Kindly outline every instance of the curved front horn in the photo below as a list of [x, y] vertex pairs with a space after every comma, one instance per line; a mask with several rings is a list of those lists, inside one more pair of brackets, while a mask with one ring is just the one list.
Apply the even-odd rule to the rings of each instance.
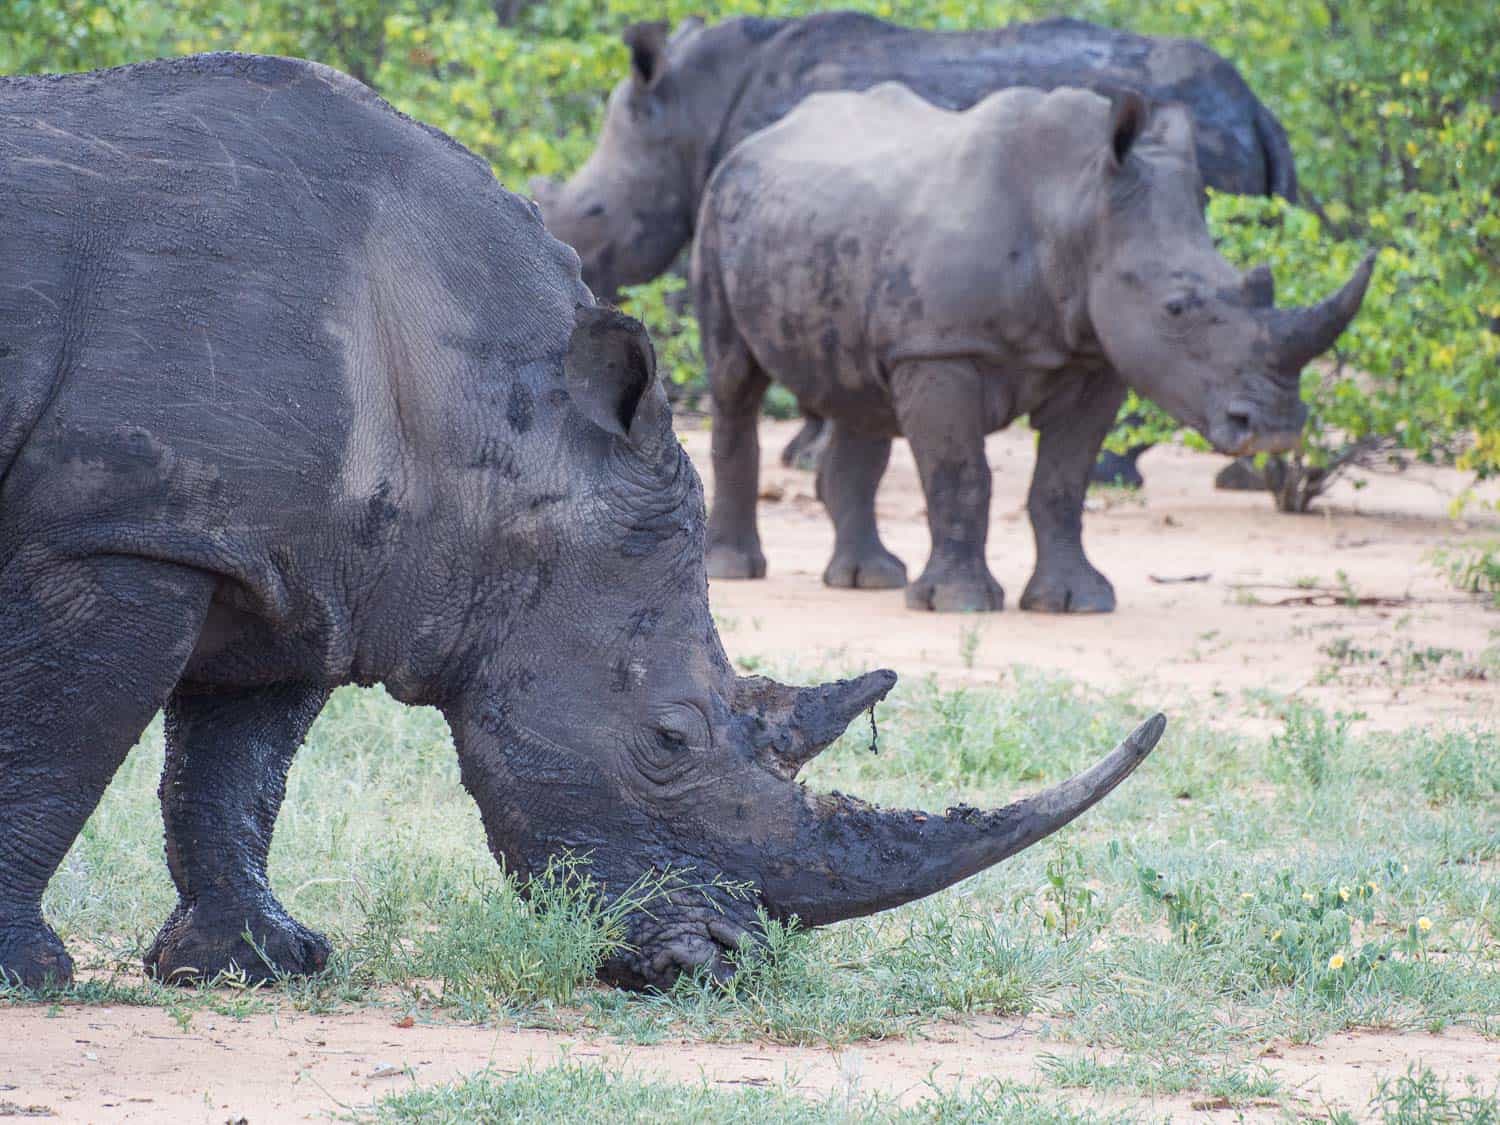
[[1100, 762], [1075, 777], [1001, 809], [986, 812], [966, 807], [951, 808], [941, 817], [913, 811], [881, 810], [840, 795], [810, 796], [808, 813], [788, 854], [771, 857], [762, 871], [765, 901], [779, 917], [796, 916], [803, 924], [814, 926], [869, 914], [929, 895], [1012, 856], [1058, 830], [1098, 802], [1133, 772], [1157, 744], [1167, 724], [1159, 713], [1141, 725]]
[[1277, 355], [1282, 367], [1296, 371], [1331, 347], [1359, 310], [1371, 277], [1376, 256], [1372, 251], [1361, 262], [1350, 279], [1340, 290], [1312, 307], [1274, 310], [1269, 313], [1269, 322]]

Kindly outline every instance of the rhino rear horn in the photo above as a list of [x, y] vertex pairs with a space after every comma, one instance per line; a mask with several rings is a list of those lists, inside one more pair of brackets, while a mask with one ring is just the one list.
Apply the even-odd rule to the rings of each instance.
[[1252, 269], [1245, 275], [1244, 290], [1246, 301], [1251, 308], [1270, 308], [1274, 306], [1274, 276], [1269, 266], [1262, 264]]
[[879, 670], [856, 678], [797, 689], [762, 676], [738, 677], [733, 709], [757, 721], [756, 747], [766, 755], [765, 762], [773, 771], [790, 779], [809, 761], [837, 740], [853, 719], [886, 697], [898, 679], [892, 670]]

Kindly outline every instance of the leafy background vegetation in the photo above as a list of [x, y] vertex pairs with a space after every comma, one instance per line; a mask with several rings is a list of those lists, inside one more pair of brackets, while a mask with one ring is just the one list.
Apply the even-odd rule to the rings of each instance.
[[[842, 5], [922, 27], [965, 29], [1061, 14], [1156, 34], [1199, 37], [1232, 60], [1286, 125], [1314, 210], [1230, 197], [1213, 199], [1210, 220], [1228, 255], [1241, 264], [1272, 263], [1283, 301], [1310, 301], [1339, 284], [1368, 246], [1385, 248], [1365, 309], [1332, 360], [1306, 373], [1304, 392], [1313, 409], [1306, 449], [1271, 473], [1283, 508], [1302, 509], [1340, 468], [1353, 464], [1454, 463], [1481, 476], [1500, 471], [1500, 303], [1500, 90], [1492, 59], [1500, 34], [1500, 6], [1451, 0], [1073, 0], [1066, 4], [1012, 0], [843, 0]], [[0, 9], [0, 72], [84, 69], [159, 55], [217, 49], [268, 51], [317, 58], [368, 81], [401, 109], [450, 133], [489, 160], [504, 183], [521, 191], [532, 174], [567, 174], [591, 151], [607, 90], [627, 71], [619, 30], [637, 19], [803, 14], [831, 6], [805, 0], [181, 0], [12, 0]], [[676, 282], [668, 278], [633, 296], [651, 326], [668, 370], [690, 396], [701, 384], [695, 326], [662, 297]], [[1115, 434], [1116, 445], [1176, 429], [1162, 413], [1147, 408], [1145, 426]]]

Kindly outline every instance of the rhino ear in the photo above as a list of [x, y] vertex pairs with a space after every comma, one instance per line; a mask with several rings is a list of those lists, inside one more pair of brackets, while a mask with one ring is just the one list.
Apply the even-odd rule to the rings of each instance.
[[1114, 97], [1111, 109], [1109, 162], [1112, 169], [1118, 171], [1123, 167], [1130, 151], [1145, 128], [1149, 114], [1149, 108], [1144, 98], [1136, 91], [1122, 91]]
[[670, 24], [666, 21], [653, 21], [631, 25], [623, 31], [622, 39], [631, 52], [632, 73], [639, 84], [646, 88], [651, 87], [665, 69], [666, 49], [670, 35]]
[[656, 383], [656, 359], [649, 336], [642, 323], [613, 309], [594, 306], [579, 306], [576, 311], [575, 325], [564, 367], [570, 398], [587, 417], [605, 431], [620, 437], [633, 437], [648, 415], [659, 411], [643, 410], [643, 403], [654, 403], [654, 397], [665, 399]]

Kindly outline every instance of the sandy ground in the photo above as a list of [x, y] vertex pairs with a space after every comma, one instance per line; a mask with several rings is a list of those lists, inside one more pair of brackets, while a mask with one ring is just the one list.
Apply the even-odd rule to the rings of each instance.
[[[1055, 669], [1102, 689], [1133, 689], [1145, 703], [1169, 712], [1197, 709], [1249, 727], [1268, 722], [1244, 694], [1257, 689], [1296, 696], [1329, 709], [1365, 712], [1376, 727], [1494, 720], [1500, 710], [1500, 613], [1453, 589], [1431, 560], [1434, 550], [1500, 539], [1500, 519], [1483, 504], [1500, 499], [1500, 488], [1482, 489], [1458, 520], [1448, 510], [1468, 479], [1458, 473], [1422, 468], [1340, 482], [1310, 515], [1277, 514], [1266, 494], [1215, 492], [1211, 480], [1224, 458], [1160, 446], [1140, 461], [1148, 485], [1140, 494], [1094, 494], [1084, 518], [1085, 550], [1114, 585], [1119, 609], [1108, 615], [1040, 615], [1015, 609], [1036, 557], [1024, 504], [1033, 460], [1033, 437], [1018, 427], [989, 439], [993, 483], [988, 561], [1006, 592], [1007, 609], [997, 615], [947, 615], [907, 611], [901, 591], [833, 591], [820, 583], [834, 540], [810, 474], [782, 468], [775, 457], [796, 426], [784, 422], [764, 427], [762, 488], [761, 527], [769, 574], [762, 582], [717, 582], [710, 591], [729, 653], [791, 657], [807, 666], [889, 666], [903, 674], [991, 682], [1016, 665]], [[916, 576], [929, 550], [924, 501], [908, 446], [899, 441], [876, 503], [883, 539]], [[708, 465], [708, 433], [685, 433], [684, 442], [700, 467]], [[1369, 657], [1341, 666], [1324, 650], [1343, 643]], [[1338, 590], [1324, 607], [1282, 603]], [[1352, 608], [1341, 601], [1350, 592], [1389, 603]], [[1476, 679], [1487, 649], [1495, 662], [1490, 679]], [[1427, 650], [1444, 650], [1433, 667]], [[1199, 576], [1205, 581], [1157, 582]]]
[[[288, 1013], [237, 1020], [199, 1015], [186, 1031], [161, 1009], [98, 1007], [50, 1015], [42, 1007], [6, 1012], [0, 1050], [0, 1117], [27, 1109], [69, 1122], [166, 1122], [214, 1125], [328, 1119], [414, 1085], [446, 1081], [487, 1068], [502, 1076], [568, 1059], [650, 1078], [733, 1086], [788, 1086], [814, 1097], [877, 1093], [906, 1103], [983, 1078], [1034, 1081], [1039, 1056], [1083, 1053], [1081, 1048], [1046, 1040], [1044, 1026], [1031, 1021], [982, 1018], [963, 1025], [937, 1025], [920, 1039], [864, 1043], [841, 1050], [679, 1042], [629, 1046], [521, 1028], [419, 1023], [402, 1029], [389, 1011], [367, 1010], [319, 1017]], [[1398, 1074], [1418, 1061], [1447, 1078], [1496, 1072], [1496, 1044], [1467, 1031], [1436, 1034], [1344, 1033], [1315, 1046], [1274, 1045], [1261, 1060], [1313, 1115], [1331, 1106], [1363, 1107], [1381, 1075]], [[1279, 1115], [1272, 1104], [1231, 1109], [1204, 1098], [1100, 1098], [1069, 1090], [1068, 1100], [1101, 1108], [1131, 1107], [1146, 1114], [1194, 1119], [1273, 1120]]]
[[[730, 651], [811, 666], [884, 666], [952, 681], [996, 682], [1015, 664], [1057, 669], [1103, 689], [1126, 688], [1169, 712], [1192, 709], [1247, 728], [1269, 723], [1245, 692], [1261, 688], [1364, 714], [1377, 726], [1496, 721], [1500, 695], [1485, 654], [1500, 644], [1500, 615], [1454, 593], [1429, 561], [1435, 548], [1500, 537], [1500, 522], [1479, 508], [1455, 522], [1447, 508], [1463, 478], [1429, 470], [1339, 487], [1314, 516], [1278, 516], [1265, 496], [1216, 493], [1210, 481], [1221, 460], [1176, 449], [1156, 449], [1142, 461], [1148, 485], [1138, 499], [1100, 498], [1085, 520], [1091, 558], [1115, 583], [1120, 610], [1106, 617], [1055, 617], [1008, 611], [980, 619], [908, 612], [899, 593], [833, 592], [819, 583], [832, 538], [809, 477], [773, 463], [792, 426], [766, 426], [764, 486], [779, 499], [762, 504], [762, 530], [771, 572], [766, 581], [716, 584], [711, 594]], [[0, 1118], [34, 1107], [64, 1121], [266, 1122], [331, 1117], [413, 1084], [446, 1080], [490, 1066], [503, 1074], [569, 1057], [662, 1077], [727, 1084], [792, 1084], [810, 1093], [866, 1090], [914, 1101], [930, 1088], [988, 1076], [1035, 1081], [1039, 1056], [1083, 1050], [1049, 1039], [1045, 1022], [984, 1019], [932, 1028], [920, 1039], [863, 1044], [843, 1051], [690, 1043], [633, 1047], [533, 1030], [425, 1022], [403, 1029], [389, 1010], [373, 1008], [318, 1017], [285, 1012], [243, 1020], [199, 1014], [185, 1031], [164, 1010], [26, 1007], [0, 1011]], [[1341, 1034], [1314, 1046], [1276, 1045], [1261, 1060], [1315, 1115], [1327, 1105], [1363, 1108], [1377, 1080], [1419, 1061], [1446, 1076], [1500, 1077], [1500, 1047], [1469, 1032]], [[1023, 504], [1031, 463], [1031, 436], [1017, 430], [990, 439], [995, 480], [990, 566], [1015, 601], [1029, 574], [1034, 553]], [[923, 503], [909, 452], [899, 444], [878, 504], [887, 542], [916, 574], [927, 555]], [[1121, 1102], [1146, 1113], [1194, 1119], [1274, 1116], [1268, 1105], [1234, 1110], [1185, 1097]], [[1362, 607], [1275, 604], [1317, 592], [1298, 585], [1309, 582], [1393, 603]], [[689, 451], [706, 469], [707, 433], [686, 432]], [[1352, 664], [1333, 660], [1328, 648], [1371, 654]], [[1209, 575], [1204, 582], [1158, 583], [1191, 575]]]

